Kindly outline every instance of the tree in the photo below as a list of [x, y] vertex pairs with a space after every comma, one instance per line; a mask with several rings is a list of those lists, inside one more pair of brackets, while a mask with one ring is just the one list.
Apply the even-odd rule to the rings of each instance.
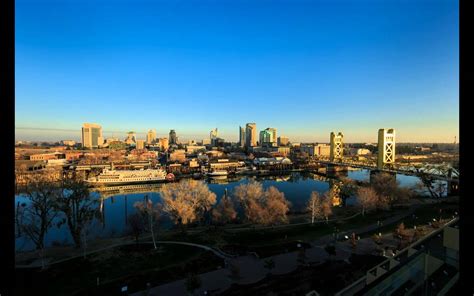
[[322, 213], [321, 199], [318, 192], [314, 190], [311, 194], [310, 198], [307, 203], [307, 209], [311, 214], [311, 223], [314, 224], [315, 219], [323, 216]]
[[273, 259], [268, 259], [264, 261], [264, 266], [268, 271], [268, 275], [272, 274], [271, 273], [271, 270], [275, 268], [275, 263]]
[[173, 220], [178, 224], [182, 226], [196, 221], [201, 218], [210, 211], [211, 207], [216, 203], [216, 196], [203, 181], [191, 180], [183, 180], [178, 183], [168, 183], [163, 186], [160, 193], [163, 201], [163, 210], [170, 215]]
[[364, 217], [365, 213], [377, 208], [378, 202], [379, 204], [379, 199], [375, 190], [369, 187], [362, 187], [358, 189], [357, 194], [357, 199], [358, 203], [362, 210], [362, 214]]
[[264, 199], [264, 203], [266, 207], [266, 211], [267, 215], [263, 216], [267, 219], [263, 221], [263, 224], [273, 224], [288, 223], [288, 219], [287, 214], [289, 210], [289, 205], [290, 205], [289, 201], [285, 199], [284, 193], [279, 191], [276, 187], [270, 186], [265, 192]]
[[196, 290], [201, 287], [202, 283], [202, 282], [199, 276], [194, 273], [190, 273], [186, 279], [185, 282], [185, 286], [187, 291], [192, 295], [194, 295], [195, 290]]
[[261, 210], [258, 206], [257, 201], [261, 199], [264, 194], [263, 188], [261, 184], [257, 182], [252, 181], [247, 184], [242, 184], [238, 186], [234, 189], [234, 195], [241, 205], [244, 211], [247, 220], [252, 221], [256, 221], [261, 213]]
[[309, 200], [307, 203], [307, 208], [308, 210], [311, 214], [311, 220], [313, 225], [316, 218], [320, 219], [325, 218], [327, 223], [328, 222], [328, 218], [332, 213], [331, 201], [327, 194], [326, 193], [321, 196], [320, 196], [318, 192], [314, 191], [313, 191]]
[[20, 203], [18, 200], [15, 210], [15, 234], [15, 238], [18, 238], [22, 236], [22, 231], [21, 231], [23, 223], [22, 224], [25, 209], [26, 205], [26, 203]]
[[390, 204], [394, 202], [407, 197], [408, 196], [404, 196], [405, 191], [400, 189], [399, 183], [396, 179], [396, 177], [388, 173], [380, 172], [376, 174], [371, 178], [371, 186], [378, 196], [383, 196], [389, 199]]
[[56, 199], [59, 193], [59, 189], [57, 185], [49, 180], [45, 175], [38, 175], [34, 177], [30, 176], [26, 178], [25, 192], [29, 201], [30, 202], [24, 204], [18, 214], [20, 215], [19, 224], [20, 232], [30, 239], [35, 245], [37, 251], [38, 249], [43, 269], [45, 266], [43, 253], [44, 249], [44, 239], [47, 232], [52, 225], [57, 213], [55, 210], [55, 205]]
[[146, 223], [140, 213], [136, 212], [137, 213], [130, 214], [128, 217], [128, 223], [129, 231], [134, 237], [137, 244], [138, 244], [139, 236], [145, 231], [145, 227]]
[[255, 182], [249, 182], [251, 183], [238, 185], [234, 190], [234, 195], [242, 207], [247, 220], [253, 223], [266, 225], [282, 223], [287, 223], [288, 221], [287, 214], [289, 210], [290, 203], [286, 199], [283, 193], [276, 188], [272, 186], [265, 191], [263, 189], [261, 183]]
[[162, 209], [159, 204], [153, 206], [153, 202], [149, 199], [147, 195], [145, 195], [145, 201], [141, 202], [135, 202], [134, 206], [138, 211], [142, 217], [143, 221], [147, 221], [147, 225], [152, 237], [154, 248], [156, 251], [157, 247], [155, 237], [154, 230], [157, 226], [160, 216]]
[[357, 190], [356, 182], [353, 180], [344, 176], [340, 178], [342, 182], [341, 181], [340, 188], [340, 194], [343, 200], [347, 199], [356, 194], [356, 188]]
[[409, 236], [407, 231], [406, 231], [404, 223], [402, 221], [397, 227], [394, 232], [394, 237], [398, 238], [399, 240], [399, 247], [401, 247], [403, 243], [408, 237]]
[[356, 237], [354, 231], [351, 236], [351, 245], [353, 249], [355, 249], [357, 245], [357, 242]]
[[61, 190], [56, 201], [55, 208], [66, 216], [57, 225], [67, 224], [69, 230], [77, 249], [83, 247], [83, 242], [86, 237], [87, 226], [93, 219], [97, 213], [97, 206], [98, 200], [92, 197], [90, 194], [87, 184], [83, 181], [76, 180], [75, 178], [66, 177], [61, 180]]
[[224, 224], [230, 223], [230, 222], [234, 221], [237, 217], [237, 212], [235, 209], [234, 204], [230, 197], [224, 196], [220, 201], [217, 206], [212, 211], [212, 213], [213, 221], [217, 223]]
[[20, 226], [21, 232], [25, 234], [28, 238], [32, 240], [35, 245], [37, 250], [42, 250], [44, 247], [44, 237], [48, 230], [52, 225], [53, 221], [57, 215], [55, 208], [56, 200], [59, 194], [59, 187], [54, 183], [48, 180], [43, 176], [39, 175], [34, 178], [27, 178], [27, 183], [25, 187], [25, 191], [28, 199], [21, 216], [22, 217]]
[[328, 219], [331, 214], [332, 216], [332, 206], [331, 201], [327, 194], [325, 194], [323, 195], [322, 208], [322, 214], [326, 220], [326, 223], [328, 223]]

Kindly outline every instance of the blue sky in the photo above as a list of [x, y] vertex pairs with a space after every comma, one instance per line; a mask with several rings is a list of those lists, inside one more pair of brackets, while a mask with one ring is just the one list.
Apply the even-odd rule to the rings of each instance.
[[452, 142], [459, 132], [459, 74], [458, 1], [425, 0], [305, 1], [83, 1], [76, 0], [50, 1], [16, 0], [16, 138], [28, 140], [58, 140], [69, 138], [79, 140], [82, 122], [101, 123], [106, 136], [125, 137], [125, 132], [132, 129], [142, 134], [152, 127], [163, 137], [173, 128], [181, 139], [200, 139], [208, 137], [211, 129], [217, 126], [223, 138], [233, 141], [238, 140], [238, 127], [248, 122], [256, 122], [258, 131], [271, 126], [292, 140], [328, 142], [330, 131], [343, 131], [347, 142], [376, 142], [378, 128], [396, 128], [399, 142]]

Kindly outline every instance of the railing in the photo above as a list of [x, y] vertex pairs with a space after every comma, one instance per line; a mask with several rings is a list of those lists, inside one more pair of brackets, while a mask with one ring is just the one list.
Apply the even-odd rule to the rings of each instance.
[[[372, 268], [366, 273], [373, 272], [371, 271], [376, 270], [381, 266], [383, 266], [390, 263], [391, 260], [396, 258], [418, 245], [422, 243], [426, 240], [438, 234], [446, 228], [457, 222], [459, 219], [456, 217], [448, 222], [440, 228], [435, 230], [421, 238], [404, 249], [398, 252], [395, 256], [384, 261]], [[367, 274], [355, 282], [335, 294], [337, 296], [348, 295], [352, 295], [367, 286]], [[420, 252], [425, 251], [422, 249], [411, 255], [409, 257], [413, 258], [412, 256]], [[373, 280], [375, 280], [379, 277], [377, 277]], [[391, 271], [389, 269], [387, 272]], [[362, 286], [362, 281], [364, 283]]]
[[[398, 164], [394, 164], [392, 169], [380, 169], [383, 171], [399, 173], [414, 175], [426, 174], [443, 180], [452, 181], [457, 181], [459, 177], [459, 172], [453, 168], [445, 169], [445, 171], [452, 170], [453, 175], [452, 176], [437, 168], [440, 166], [432, 166], [428, 165], [422, 166], [405, 166]], [[377, 165], [373, 162], [365, 162], [353, 161], [344, 159], [339, 162], [321, 159], [315, 161], [319, 163], [338, 165], [343, 166], [349, 166], [362, 168], [373, 169], [378, 169]], [[433, 172], [434, 169], [438, 169], [439, 172]]]

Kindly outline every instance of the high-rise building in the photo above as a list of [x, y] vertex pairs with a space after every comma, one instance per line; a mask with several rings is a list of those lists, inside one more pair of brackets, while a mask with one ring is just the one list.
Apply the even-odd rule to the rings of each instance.
[[170, 130], [169, 135], [169, 143], [170, 145], [177, 144], [177, 138], [175, 130], [171, 129], [173, 130]]
[[169, 145], [169, 139], [165, 137], [163, 138], [159, 138], [158, 140], [158, 144], [162, 150], [166, 151], [167, 149], [168, 151]]
[[155, 142], [156, 138], [156, 130], [152, 129], [150, 129], [147, 134], [147, 144], [151, 144]]
[[269, 128], [265, 129], [268, 131], [272, 134], [272, 138], [270, 142], [272, 143], [276, 143], [277, 141], [277, 129], [275, 128]]
[[239, 145], [240, 147], [244, 147], [245, 145], [246, 140], [245, 135], [245, 128], [244, 128], [240, 126], [239, 127]]
[[253, 147], [257, 146], [257, 134], [256, 123], [247, 123], [246, 125], [246, 129], [245, 133], [246, 137], [246, 147]]
[[212, 143], [212, 140], [217, 138], [218, 136], [218, 129], [216, 128], [212, 130], [211, 129], [210, 135], [210, 139]]
[[136, 133], [133, 131], [131, 131], [127, 133], [127, 139], [126, 137], [125, 142], [127, 145], [131, 145], [136, 144]]
[[136, 140], [136, 149], [140, 149], [141, 150], [145, 148], [145, 140]]
[[259, 144], [262, 146], [265, 143], [272, 143], [273, 141], [273, 132], [267, 129], [266, 129], [260, 132], [259, 140]]
[[82, 129], [82, 146], [85, 148], [97, 148], [103, 144], [103, 141], [102, 128], [100, 125], [92, 123], [84, 123]]
[[289, 138], [287, 137], [281, 136], [279, 137], [278, 138], [278, 146], [287, 146], [289, 143]]

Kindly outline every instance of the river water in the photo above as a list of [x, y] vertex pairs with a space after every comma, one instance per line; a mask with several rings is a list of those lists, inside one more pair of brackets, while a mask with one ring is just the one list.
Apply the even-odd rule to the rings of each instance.
[[[143, 201], [146, 195], [155, 203], [160, 202], [159, 190], [162, 184], [149, 184], [147, 185], [138, 185], [109, 187], [106, 192], [95, 192], [91, 193], [100, 201], [97, 205], [101, 211], [101, 218], [93, 220], [87, 239], [91, 240], [101, 237], [123, 236], [127, 229], [126, 217], [135, 211], [134, 203]], [[303, 209], [313, 190], [322, 193], [328, 191], [337, 192], [337, 182], [309, 173], [300, 173], [296, 172], [287, 175], [259, 177], [251, 176], [241, 176], [237, 178], [224, 180], [207, 180], [210, 190], [216, 194], [218, 202], [226, 192], [230, 195], [236, 186], [254, 180], [261, 182], [264, 188], [274, 186], [280, 190], [291, 203], [291, 210], [296, 211]], [[54, 226], [48, 230], [45, 239], [45, 246], [72, 244], [72, 238], [66, 225]], [[369, 181], [370, 174], [368, 170], [347, 171], [347, 177], [359, 181]], [[412, 187], [420, 180], [415, 176], [397, 175], [396, 179], [402, 187]], [[16, 238], [16, 251], [26, 251], [34, 248], [34, 244], [25, 237]], [[16, 196], [16, 201], [22, 203], [28, 203], [27, 198], [21, 194]], [[351, 205], [355, 203], [355, 197], [346, 199], [346, 205]], [[165, 220], [162, 224], [164, 228], [172, 226], [170, 222]], [[340, 201], [335, 194], [334, 205], [338, 205]], [[55, 220], [59, 221], [60, 217]]]

